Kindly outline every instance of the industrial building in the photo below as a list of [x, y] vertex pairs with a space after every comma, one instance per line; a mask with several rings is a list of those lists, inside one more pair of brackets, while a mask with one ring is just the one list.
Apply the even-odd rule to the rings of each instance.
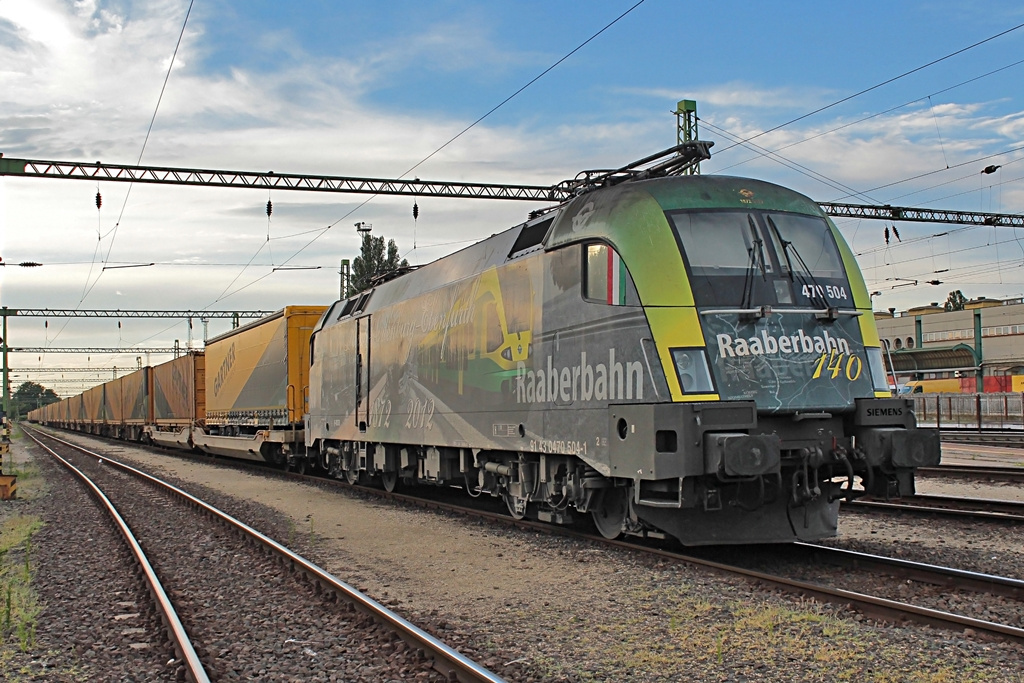
[[[900, 385], [921, 380], [957, 379], [963, 392], [983, 391], [988, 392], [1024, 391], [1024, 298], [1001, 300], [982, 297], [968, 301], [962, 310], [948, 311], [937, 302], [900, 312], [894, 309], [874, 312], [879, 334], [886, 351], [886, 361]], [[951, 382], [943, 385], [941, 390], [947, 391]]]

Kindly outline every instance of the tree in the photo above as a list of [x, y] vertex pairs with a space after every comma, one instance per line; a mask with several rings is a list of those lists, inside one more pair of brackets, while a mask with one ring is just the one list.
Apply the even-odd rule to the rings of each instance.
[[374, 277], [388, 273], [409, 266], [408, 260], [404, 259], [399, 260], [399, 254], [397, 245], [393, 239], [388, 240], [385, 248], [385, 238], [372, 236], [368, 233], [364, 233], [362, 237], [361, 255], [355, 258], [352, 265], [352, 274], [345, 297], [350, 297], [369, 288]]
[[961, 290], [956, 290], [950, 293], [944, 305], [944, 309], [947, 311], [963, 311], [968, 300], [962, 292]]
[[12, 412], [16, 415], [27, 414], [28, 411], [59, 401], [59, 397], [54, 391], [34, 382], [23, 382], [12, 395]]

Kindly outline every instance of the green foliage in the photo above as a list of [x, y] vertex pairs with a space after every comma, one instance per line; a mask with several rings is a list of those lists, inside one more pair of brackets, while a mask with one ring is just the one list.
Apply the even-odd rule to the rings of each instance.
[[964, 310], [965, 305], [968, 301], [967, 297], [963, 294], [961, 290], [956, 290], [949, 293], [949, 295], [944, 305], [944, 309], [947, 311], [959, 311]]
[[11, 408], [13, 416], [22, 416], [39, 407], [51, 404], [60, 400], [59, 396], [52, 390], [34, 382], [27, 381], [21, 384], [15, 391], [11, 397]]
[[368, 233], [364, 233], [362, 239], [361, 254], [353, 260], [352, 271], [346, 298], [370, 288], [372, 279], [377, 276], [382, 275], [409, 265], [406, 259], [399, 259], [399, 253], [397, 245], [393, 239], [386, 242], [384, 236], [373, 236]]
[[18, 516], [6, 520], [0, 528], [0, 650], [8, 637], [14, 635], [20, 650], [24, 653], [34, 646], [37, 618], [41, 610], [31, 584], [34, 577], [32, 566], [33, 549], [32, 536], [40, 526], [40, 520], [30, 517]]

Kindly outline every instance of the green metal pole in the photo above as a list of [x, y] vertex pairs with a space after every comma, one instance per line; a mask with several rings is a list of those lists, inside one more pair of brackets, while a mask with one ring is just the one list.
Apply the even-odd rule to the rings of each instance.
[[8, 353], [8, 331], [7, 327], [8, 307], [3, 306], [0, 314], [3, 318], [2, 327], [2, 341], [0, 341], [2, 345], [2, 371], [3, 393], [3, 405], [4, 415], [10, 419], [10, 399], [9, 376]]

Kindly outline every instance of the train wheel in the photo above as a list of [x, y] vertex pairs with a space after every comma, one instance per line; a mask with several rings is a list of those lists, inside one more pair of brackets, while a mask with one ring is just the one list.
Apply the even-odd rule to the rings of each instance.
[[595, 525], [603, 537], [610, 539], [615, 539], [620, 535], [628, 510], [627, 490], [622, 487], [603, 489], [601, 496], [592, 510], [592, 515]]
[[397, 489], [399, 477], [397, 471], [383, 471], [380, 476], [383, 487], [388, 493], [393, 492]]

